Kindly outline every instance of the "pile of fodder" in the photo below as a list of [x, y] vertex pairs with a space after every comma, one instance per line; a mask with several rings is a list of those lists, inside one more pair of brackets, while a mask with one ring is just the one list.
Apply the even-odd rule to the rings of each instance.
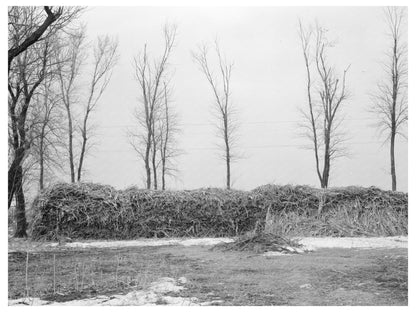
[[268, 231], [280, 235], [303, 236], [381, 236], [408, 235], [408, 193], [384, 191], [374, 187], [365, 188], [352, 186], [339, 188], [317, 189], [305, 186], [283, 186], [267, 185], [257, 188], [252, 192], [264, 199], [263, 206], [267, 209], [266, 226]]
[[133, 188], [123, 192], [124, 202], [141, 218], [136, 218], [134, 236], [143, 237], [163, 237], [182, 236], [205, 237], [209, 236], [218, 237], [238, 235], [252, 229], [261, 211], [248, 192], [215, 188], [179, 191], [142, 190]]
[[375, 188], [346, 187], [323, 190], [304, 186], [287, 186], [268, 185], [257, 188], [252, 191], [229, 190], [214, 188], [180, 191], [143, 190], [134, 187], [119, 191], [107, 185], [84, 183], [73, 184], [61, 183], [52, 186], [42, 192], [33, 202], [33, 220], [31, 226], [31, 234], [34, 239], [58, 239], [62, 237], [93, 239], [132, 239], [142, 237], [210, 237], [238, 236], [254, 230], [284, 236], [342, 236], [407, 235], [407, 194], [385, 191]]
[[233, 251], [245, 251], [258, 253], [262, 253], [271, 251], [285, 253], [299, 253], [299, 252], [303, 246], [296, 240], [287, 238], [277, 234], [261, 232], [255, 232], [244, 235], [237, 238], [234, 242], [219, 244], [211, 248], [214, 250]]
[[75, 184], [67, 183], [58, 183], [46, 189], [37, 196], [32, 204], [33, 218], [31, 229], [31, 235], [35, 240], [40, 238], [52, 240], [58, 239], [63, 236], [74, 238], [106, 238], [113, 235], [122, 239], [125, 227], [121, 202], [119, 199], [119, 192], [112, 187], [107, 185], [88, 183], [79, 183]]
[[363, 211], [368, 208], [389, 209], [404, 213], [407, 218], [408, 193], [386, 191], [373, 187], [363, 187], [353, 186], [322, 189], [313, 188], [308, 186], [298, 186], [286, 185], [282, 186], [269, 184], [257, 188], [252, 191], [253, 195], [261, 198], [264, 206], [268, 208], [271, 212], [287, 212], [294, 211], [300, 213], [314, 214], [317, 212], [325, 212], [343, 205], [352, 206], [356, 209]]
[[35, 216], [32, 228], [32, 238], [37, 239], [57, 239], [61, 237], [105, 239], [131, 239], [141, 237], [205, 237], [209, 236], [218, 237], [239, 235], [252, 229], [260, 213], [260, 208], [252, 199], [249, 192], [211, 188], [188, 191], [173, 191], [145, 190], [132, 187], [118, 192], [114, 188], [104, 185], [78, 183], [80, 184], [58, 184], [47, 189], [38, 196], [33, 205]]

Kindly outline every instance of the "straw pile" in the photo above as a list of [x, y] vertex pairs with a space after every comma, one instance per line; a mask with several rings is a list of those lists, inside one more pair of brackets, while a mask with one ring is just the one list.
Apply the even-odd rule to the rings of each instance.
[[304, 186], [286, 186], [266, 185], [249, 192], [211, 188], [188, 191], [157, 191], [134, 188], [118, 191], [110, 186], [87, 183], [73, 184], [61, 183], [48, 188], [37, 197], [33, 204], [33, 220], [31, 226], [31, 234], [34, 239], [45, 239], [54, 240], [63, 237], [94, 239], [132, 239], [140, 237], [208, 237], [237, 236], [254, 230], [265, 231], [279, 235], [323, 235], [340, 236], [373, 235], [407, 235], [407, 194], [396, 192], [383, 191], [376, 188], [364, 188], [354, 187], [329, 189], [324, 191]]
[[[274, 234], [270, 233], [258, 233], [256, 234], [252, 234], [244, 235], [239, 237], [233, 242], [220, 244], [211, 248], [214, 250], [219, 249], [225, 251], [245, 251], [259, 253], [269, 252], [272, 251], [284, 253], [299, 253], [295, 250], [302, 247], [297, 241]], [[295, 249], [290, 247], [295, 247]]]
[[218, 189], [204, 189], [189, 191], [160, 191], [131, 188], [119, 192], [108, 186], [92, 184], [59, 184], [47, 189], [37, 197], [33, 204], [34, 216], [32, 227], [32, 238], [57, 239], [61, 236], [74, 238], [117, 239], [129, 239], [141, 237], [181, 237], [185, 236], [198, 237], [212, 236], [216, 237], [227, 236], [235, 236], [250, 230], [259, 213], [259, 208], [250, 197], [248, 192]]
[[316, 189], [305, 186], [287, 186], [266, 185], [251, 191], [262, 199], [262, 205], [268, 212], [272, 219], [266, 231], [281, 235], [304, 236], [382, 236], [407, 235], [408, 229], [408, 193], [384, 191], [374, 187], [365, 188], [352, 186], [340, 188]]

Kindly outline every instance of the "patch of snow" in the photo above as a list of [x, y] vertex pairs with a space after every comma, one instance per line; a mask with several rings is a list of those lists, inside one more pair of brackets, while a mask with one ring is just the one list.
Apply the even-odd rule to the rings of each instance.
[[198, 303], [198, 299], [194, 297], [190, 298], [174, 297], [168, 296], [164, 296], [166, 297], [163, 297], [164, 302], [166, 305], [185, 306], [198, 306], [202, 304]]
[[185, 284], [189, 281], [185, 278], [187, 277], [180, 277], [178, 280], [179, 283], [181, 284]]
[[[299, 253], [316, 250], [318, 248], [407, 248], [408, 238], [404, 236], [397, 236], [393, 237], [310, 237], [298, 238], [300, 244], [305, 245], [302, 248], [288, 247], [287, 248]], [[159, 246], [179, 245], [182, 246], [209, 246], [222, 243], [229, 243], [235, 240], [231, 238], [194, 238], [190, 239], [149, 239], [122, 241], [103, 241], [81, 242], [73, 242], [64, 244], [63, 247], [82, 248], [88, 248], [92, 247], [97, 248], [109, 248], [132, 247]]]
[[[21, 251], [26, 252], [39, 252], [45, 250], [50, 250], [62, 248], [112, 248], [135, 247], [140, 247], [175, 246], [211, 246], [216, 244], [233, 242], [234, 238], [190, 238], [188, 239], [178, 238], [176, 239], [145, 239], [133, 240], [111, 241], [92, 241], [70, 242], [60, 244], [56, 243], [35, 242], [28, 240], [21, 240], [15, 239], [9, 240], [9, 253]], [[305, 245], [299, 250], [294, 249], [299, 253], [313, 251], [319, 248], [407, 248], [408, 244], [408, 240], [407, 236], [395, 236], [391, 237], [302, 237], [296, 238], [300, 244]]]
[[219, 305], [225, 302], [222, 300], [212, 300], [214, 301], [204, 302], [203, 302], [198, 305], [203, 306]]
[[9, 306], [18, 305], [32, 305], [36, 306], [41, 305], [46, 305], [50, 303], [50, 302], [43, 300], [42, 300], [39, 298], [30, 297], [26, 297], [24, 298], [20, 298], [16, 299], [8, 300], [8, 304]]
[[312, 250], [320, 248], [408, 248], [408, 238], [405, 236], [396, 236], [394, 237], [312, 237], [300, 238], [299, 243], [303, 245], [307, 248]]
[[184, 287], [182, 286], [177, 285], [175, 279], [167, 277], [165, 277], [158, 280], [158, 281], [151, 284], [150, 289], [152, 292], [164, 294], [170, 292], [179, 292], [179, 291], [184, 289]]
[[[164, 296], [168, 293], [178, 293], [186, 287], [178, 285], [175, 279], [167, 277], [164, 277], [151, 284], [149, 290], [145, 291], [133, 291], [123, 295], [117, 295], [109, 296], [103, 295], [91, 298], [61, 302], [54, 302], [42, 300], [38, 298], [24, 298], [9, 300], [8, 303], [9, 306], [20, 305], [28, 305], [41, 306], [45, 305], [62, 306], [127, 306], [156, 305], [160, 304], [165, 305], [190, 306], [209, 305], [213, 303], [219, 303], [217, 299], [215, 302], [201, 302], [195, 297], [188, 298], [176, 296]], [[185, 283], [187, 278], [181, 277], [177, 282]]]
[[264, 253], [263, 252], [263, 256], [267, 257], [282, 256], [291, 256], [295, 254], [291, 253], [285, 253], [277, 251], [268, 251]]
[[139, 240], [105, 241], [81, 242], [73, 242], [62, 245], [66, 247], [81, 248], [88, 248], [92, 247], [97, 248], [108, 248], [131, 247], [161, 246], [177, 245], [188, 246], [193, 246], [197, 245], [208, 246], [217, 244], [222, 243], [227, 243], [235, 241], [231, 238], [195, 238], [191, 239], [145, 239]]

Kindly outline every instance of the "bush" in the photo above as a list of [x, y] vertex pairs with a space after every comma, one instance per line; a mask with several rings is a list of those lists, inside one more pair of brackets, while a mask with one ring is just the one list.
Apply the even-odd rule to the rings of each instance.
[[[57, 239], [61, 236], [75, 238], [106, 239], [132, 239], [140, 237], [174, 237], [235, 236], [259, 229], [279, 234], [294, 235], [332, 235], [336, 236], [353, 235], [390, 235], [407, 234], [407, 194], [396, 192], [383, 191], [376, 188], [365, 188], [353, 187], [328, 189], [324, 191], [305, 186], [287, 186], [266, 185], [251, 191], [228, 190], [213, 188], [184, 191], [162, 191], [131, 188], [119, 192], [110, 186], [87, 183], [73, 184], [59, 183], [45, 190], [33, 202], [33, 219], [31, 227], [31, 234], [33, 239]], [[322, 212], [317, 215], [318, 209]]]

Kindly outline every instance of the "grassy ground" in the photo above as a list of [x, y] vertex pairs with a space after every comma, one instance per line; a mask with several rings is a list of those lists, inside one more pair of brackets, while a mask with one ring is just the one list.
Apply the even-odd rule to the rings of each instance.
[[9, 299], [23, 297], [27, 294], [47, 300], [63, 301], [91, 297], [103, 294], [107, 295], [125, 293], [137, 289], [146, 289], [149, 285], [160, 277], [187, 278], [186, 290], [177, 294], [182, 297], [196, 297], [202, 301], [223, 300], [223, 305], [407, 305], [407, 249], [324, 249], [308, 254], [267, 258], [257, 254], [214, 250], [203, 246], [186, 247], [176, 246], [109, 249], [63, 249], [58, 252], [46, 251], [29, 254], [27, 281], [26, 270], [27, 253], [9, 253]]

